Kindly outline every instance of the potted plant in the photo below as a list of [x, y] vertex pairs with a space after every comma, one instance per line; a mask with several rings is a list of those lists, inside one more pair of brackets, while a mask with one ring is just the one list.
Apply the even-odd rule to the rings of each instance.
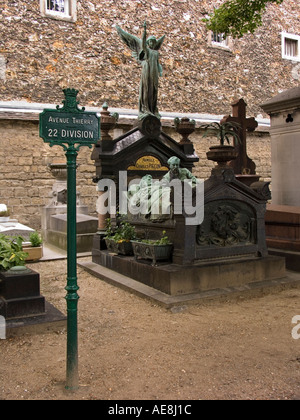
[[25, 266], [26, 259], [28, 255], [23, 249], [24, 238], [20, 236], [12, 236], [0, 234], [0, 294], [1, 296], [0, 315], [8, 319], [25, 318], [45, 314], [45, 298], [40, 295], [40, 278], [38, 273]]
[[26, 261], [35, 261], [40, 259], [43, 255], [43, 248], [42, 244], [43, 242], [42, 238], [38, 232], [36, 231], [35, 231], [30, 233], [29, 238], [29, 243], [25, 242], [23, 244], [23, 249], [28, 255], [26, 259]]
[[157, 261], [169, 261], [172, 255], [173, 245], [166, 234], [165, 229], [162, 233], [162, 237], [158, 240], [150, 239], [132, 240], [134, 257], [137, 261], [138, 257], [144, 259], [148, 259], [152, 260], [152, 265], [156, 265]]
[[108, 250], [115, 253], [123, 255], [132, 255], [133, 253], [132, 245], [131, 240], [135, 238], [135, 228], [129, 223], [119, 218], [118, 219], [116, 228], [112, 228], [111, 219], [107, 219], [107, 226], [105, 239], [106, 245]]
[[0, 234], [0, 271], [7, 271], [15, 267], [24, 267], [26, 259], [28, 255], [23, 249], [22, 245], [24, 240], [22, 236], [14, 236], [12, 237]]
[[[219, 140], [219, 145], [211, 146], [209, 151], [207, 153], [207, 159], [215, 161], [221, 166], [225, 166], [227, 162], [236, 158], [237, 156], [237, 152], [234, 145], [230, 145], [230, 139], [233, 139], [234, 142], [240, 143], [240, 138], [237, 130], [241, 127], [239, 123], [233, 122], [215, 122], [207, 124], [201, 126], [204, 130], [203, 137], [217, 137]], [[226, 141], [229, 144], [225, 144]]]
[[0, 204], [0, 222], [4, 222], [9, 221], [10, 217], [9, 218], [10, 214], [10, 211], [5, 204]]

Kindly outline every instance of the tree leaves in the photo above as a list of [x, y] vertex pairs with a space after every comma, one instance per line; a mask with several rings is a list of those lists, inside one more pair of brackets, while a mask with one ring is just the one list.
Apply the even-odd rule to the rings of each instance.
[[225, 37], [229, 35], [235, 38], [240, 38], [247, 33], [253, 33], [262, 23], [262, 17], [268, 3], [282, 4], [283, 0], [227, 0], [225, 3], [215, 10], [208, 18], [204, 19], [208, 29], [218, 33], [223, 33]]

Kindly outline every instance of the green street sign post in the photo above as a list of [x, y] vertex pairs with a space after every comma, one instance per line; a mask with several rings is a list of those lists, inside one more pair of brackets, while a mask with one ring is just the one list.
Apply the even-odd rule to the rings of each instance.
[[100, 119], [95, 112], [86, 112], [84, 107], [78, 109], [77, 90], [68, 88], [63, 90], [65, 97], [62, 108], [58, 106], [54, 109], [44, 109], [39, 118], [39, 135], [44, 141], [52, 146], [57, 145], [63, 147], [67, 161], [67, 285], [65, 289], [67, 292], [66, 298], [67, 304], [67, 359], [66, 388], [72, 390], [79, 388], [78, 365], [78, 341], [77, 318], [78, 296], [77, 292], [79, 288], [77, 284], [77, 255], [76, 232], [76, 161], [79, 149], [83, 146], [88, 146], [90, 149], [100, 138]]

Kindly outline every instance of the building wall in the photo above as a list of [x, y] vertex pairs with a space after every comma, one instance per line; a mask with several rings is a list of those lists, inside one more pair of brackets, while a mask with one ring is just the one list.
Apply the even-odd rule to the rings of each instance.
[[[143, 21], [147, 21], [150, 34], [166, 37], [160, 51], [160, 59], [163, 69], [163, 76], [160, 80], [159, 93], [159, 110], [164, 112], [227, 115], [231, 113], [231, 104], [234, 98], [243, 97], [248, 104], [247, 111], [248, 117], [264, 115], [260, 105], [281, 91], [299, 85], [299, 62], [281, 59], [281, 31], [300, 34], [299, 9], [298, 0], [285, 0], [282, 5], [270, 4], [264, 16], [264, 25], [253, 35], [248, 35], [239, 40], [232, 40], [230, 51], [213, 47], [208, 42], [208, 33], [201, 19], [221, 1], [201, 0], [161, 0], [157, 1], [141, 0], [77, 0], [77, 20], [73, 23], [41, 16], [39, 0], [2, 0], [0, 8], [0, 103], [16, 102], [61, 104], [62, 88], [73, 87], [79, 90], [80, 104], [101, 109], [103, 102], [108, 101], [110, 108], [137, 109], [141, 66], [132, 58], [130, 50], [120, 41], [115, 28], [116, 24], [134, 35], [141, 36]], [[61, 147], [50, 148], [38, 135], [38, 118], [30, 118], [1, 114], [0, 119], [0, 202], [5, 202], [19, 221], [39, 230], [41, 208], [48, 203], [54, 181], [47, 165], [58, 159], [65, 159]], [[82, 148], [78, 156], [77, 187], [84, 205], [88, 205], [91, 214], [95, 214], [96, 191], [92, 179], [95, 173], [90, 149]], [[271, 175], [270, 138], [268, 132], [259, 130], [248, 136], [248, 155], [256, 162], [258, 174], [265, 180], [269, 180]], [[206, 158], [206, 152], [214, 140], [202, 138], [199, 127], [191, 137], [200, 160], [193, 172], [201, 179], [209, 176], [212, 165]], [[180, 138], [172, 127], [168, 126], [163, 129], [175, 139]], [[120, 123], [117, 129], [127, 131], [130, 127]]]
[[[0, 157], [0, 163], [1, 167], [0, 176], [0, 202], [6, 204], [11, 211], [11, 218], [15, 218], [20, 222], [38, 230], [41, 228], [41, 208], [50, 202], [52, 187], [55, 181], [50, 171], [49, 164], [59, 161], [67, 162], [61, 147], [54, 147], [52, 148], [39, 137], [38, 121], [6, 120], [0, 120], [0, 136], [1, 140]], [[91, 213], [95, 212], [96, 191], [92, 179], [94, 172], [93, 162], [90, 161], [91, 150], [87, 148], [82, 148], [78, 157], [78, 164], [79, 166], [77, 184], [79, 190], [83, 196], [83, 203], [89, 206]]]
[[160, 80], [159, 107], [160, 111], [226, 114], [230, 109], [229, 105], [234, 97], [243, 97], [248, 105], [248, 111], [255, 116], [263, 112], [259, 105], [280, 91], [299, 85], [297, 62], [281, 59], [281, 31], [300, 34], [299, 0], [285, 0], [282, 5], [270, 4], [264, 16], [264, 25], [253, 35], [247, 35], [239, 40], [233, 40], [230, 51], [209, 46], [208, 33], [201, 19], [222, 0], [161, 0], [157, 1], [141, 0], [77, 0], [77, 20], [73, 23], [41, 16], [39, 0], [2, 0], [0, 26], [0, 92], [2, 101], [21, 100], [32, 102], [60, 103], [61, 89], [65, 87], [73, 87], [81, 91], [81, 102], [93, 106], [101, 106], [106, 99], [110, 107], [137, 108], [140, 71], [140, 65], [132, 58], [130, 50], [121, 42], [114, 25], [119, 24], [124, 30], [141, 37], [144, 20], [148, 22], [149, 32], [157, 37], [167, 35], [159, 53], [164, 74]]
[[[11, 209], [11, 217], [16, 219], [20, 222], [38, 230], [41, 228], [41, 209], [50, 202], [52, 187], [55, 181], [50, 171], [49, 164], [57, 162], [67, 162], [62, 148], [57, 146], [51, 147], [39, 137], [38, 119], [31, 120], [13, 119], [0, 119], [0, 137], [1, 141], [0, 156], [0, 202], [5, 204]], [[96, 184], [92, 182], [95, 175], [94, 163], [91, 159], [92, 150], [87, 147], [82, 147], [79, 152], [77, 160], [78, 165], [77, 172], [77, 190], [80, 194], [81, 204], [88, 206], [90, 215], [96, 216], [96, 201], [98, 197], [96, 190]], [[268, 132], [260, 131], [248, 135], [248, 154], [255, 162], [257, 166], [256, 172], [265, 180], [270, 180], [271, 173], [270, 158], [270, 137]], [[215, 144], [216, 140], [211, 138], [202, 138], [203, 131], [198, 126], [196, 130], [190, 137], [193, 143], [200, 162], [195, 165], [193, 172], [200, 179], [208, 178], [214, 164], [206, 159], [206, 153], [211, 145]], [[179, 141], [181, 136], [169, 125], [162, 127], [164, 131], [173, 138]], [[116, 133], [126, 132], [133, 127], [121, 123], [117, 128]]]

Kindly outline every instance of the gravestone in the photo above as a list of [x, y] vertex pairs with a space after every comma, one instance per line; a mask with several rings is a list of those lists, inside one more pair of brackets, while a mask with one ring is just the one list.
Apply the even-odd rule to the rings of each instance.
[[[55, 179], [52, 189], [51, 198], [48, 204], [42, 208], [42, 235], [45, 242], [64, 250], [67, 250], [67, 230], [66, 226], [67, 222], [67, 163], [55, 162], [49, 165], [50, 170]], [[78, 252], [86, 252], [91, 251], [94, 236], [97, 231], [97, 218], [88, 215], [88, 206], [83, 205], [80, 200], [80, 195], [77, 191], [76, 201], [77, 223], [77, 246]]]
[[10, 219], [9, 221], [0, 223], [0, 233], [5, 235], [8, 236], [21, 236], [24, 238], [24, 242], [28, 242], [29, 241], [29, 237], [32, 232], [35, 230], [25, 225], [20, 223], [15, 219]]
[[[92, 249], [94, 236], [97, 231], [98, 227], [98, 220], [96, 217], [90, 216], [86, 214], [77, 213], [76, 218], [76, 228], [77, 248], [77, 252], [81, 253], [91, 251]], [[50, 224], [49, 229], [47, 233], [47, 237], [48, 243], [50, 243], [61, 249], [67, 250], [67, 214], [58, 214], [50, 216]]]
[[300, 87], [296, 87], [285, 91], [265, 102], [262, 106], [263, 110], [269, 114], [271, 119], [271, 147], [272, 169], [272, 203], [268, 206], [266, 216], [266, 225], [267, 241], [271, 254], [281, 255], [285, 256], [287, 267], [293, 270], [300, 271], [300, 170], [299, 162], [300, 150]]
[[233, 169], [237, 179], [242, 182], [249, 186], [253, 183], [259, 181], [259, 176], [255, 173], [256, 166], [252, 159], [249, 158], [247, 154], [247, 131], [251, 132], [255, 130], [258, 125], [257, 121], [253, 118], [246, 118], [246, 109], [247, 105], [243, 99], [240, 99], [232, 104], [232, 115], [226, 116], [220, 122], [234, 122], [240, 124], [240, 126], [237, 130], [241, 143], [236, 142], [235, 147], [238, 153], [237, 158], [229, 163]]

